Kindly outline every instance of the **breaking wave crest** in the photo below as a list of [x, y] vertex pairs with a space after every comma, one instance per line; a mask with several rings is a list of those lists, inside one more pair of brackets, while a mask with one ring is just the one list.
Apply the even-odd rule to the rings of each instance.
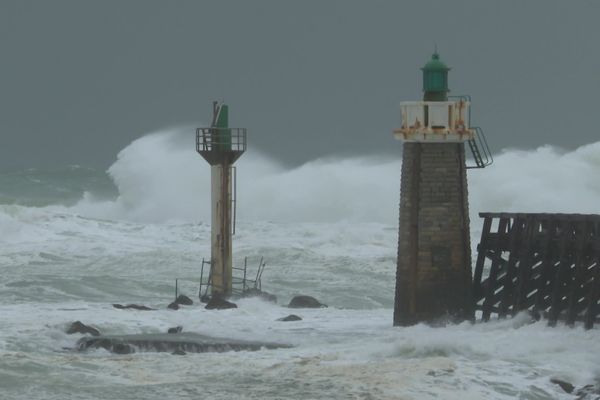
[[[237, 177], [238, 217], [245, 220], [270, 220], [286, 222], [307, 221], [333, 222], [343, 220], [376, 221], [396, 220], [401, 160], [368, 158], [324, 159], [315, 160], [295, 168], [286, 168], [276, 161], [251, 150], [236, 163]], [[134, 141], [120, 152], [117, 161], [107, 170], [118, 188], [119, 196], [115, 201], [97, 201], [89, 193], [73, 208], [76, 212], [93, 217], [151, 222], [208, 220], [210, 213], [210, 169], [207, 163], [195, 152], [189, 131], [169, 130], [148, 135]]]
[[[250, 151], [237, 161], [238, 191], [238, 217], [242, 220], [255, 220], [285, 222], [335, 222], [339, 221], [380, 222], [392, 225], [397, 224], [400, 187], [401, 153], [394, 157], [366, 157], [318, 159], [293, 168], [288, 168], [276, 161], [255, 151]], [[180, 128], [158, 132], [139, 138], [123, 149], [108, 171], [118, 190], [118, 198], [110, 200], [97, 196], [93, 190], [86, 193], [78, 203], [66, 210], [86, 217], [143, 222], [189, 222], [208, 221], [210, 212], [210, 167], [194, 150], [191, 129]], [[600, 141], [571, 151], [566, 151], [547, 145], [531, 150], [505, 150], [496, 155], [495, 163], [490, 168], [469, 171], [469, 190], [471, 221], [477, 221], [479, 212], [492, 211], [600, 213]]]

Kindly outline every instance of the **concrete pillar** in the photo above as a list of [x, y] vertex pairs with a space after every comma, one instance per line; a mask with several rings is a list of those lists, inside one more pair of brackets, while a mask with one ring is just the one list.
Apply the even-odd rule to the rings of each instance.
[[232, 235], [231, 168], [229, 163], [224, 159], [221, 164], [211, 165], [211, 205], [212, 209], [211, 232], [211, 266], [212, 294], [226, 297], [232, 295]]

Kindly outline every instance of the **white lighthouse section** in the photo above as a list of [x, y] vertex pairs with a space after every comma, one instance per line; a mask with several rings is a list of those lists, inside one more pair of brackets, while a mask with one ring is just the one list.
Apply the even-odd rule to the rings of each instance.
[[416, 101], [404, 102], [400, 103], [402, 122], [401, 128], [394, 131], [394, 135], [397, 139], [408, 142], [429, 142], [434, 143], [463, 142], [474, 138], [474, 132], [469, 126], [469, 116], [470, 104], [468, 101], [461, 100], [457, 101], [437, 101], [433, 102], [423, 101]]

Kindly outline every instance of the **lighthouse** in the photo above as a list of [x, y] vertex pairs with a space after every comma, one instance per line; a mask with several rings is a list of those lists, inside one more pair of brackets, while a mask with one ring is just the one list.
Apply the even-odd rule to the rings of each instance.
[[212, 123], [210, 127], [196, 128], [196, 150], [211, 165], [211, 254], [209, 279], [213, 297], [229, 297], [232, 293], [232, 238], [235, 214], [231, 215], [235, 207], [235, 188], [233, 164], [246, 151], [246, 128], [229, 128], [229, 109], [227, 105], [214, 102]]
[[[467, 167], [483, 168], [491, 163], [491, 156], [480, 128], [470, 128], [470, 100], [468, 96], [449, 97], [448, 80], [449, 69], [436, 51], [428, 62], [421, 68], [423, 76], [423, 101], [401, 102], [402, 126], [394, 131], [395, 138], [403, 142], [398, 250], [394, 318], [394, 325], [410, 325], [421, 322], [435, 323], [473, 319], [473, 302], [471, 292], [471, 257], [467, 179]], [[464, 143], [471, 149], [475, 165], [467, 166]]]

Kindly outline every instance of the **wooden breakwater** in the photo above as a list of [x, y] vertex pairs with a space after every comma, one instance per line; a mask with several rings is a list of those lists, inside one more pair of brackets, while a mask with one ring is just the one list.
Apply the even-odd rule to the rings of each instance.
[[505, 317], [527, 310], [537, 317], [544, 316], [552, 326], [562, 319], [570, 326], [581, 320], [589, 330], [600, 318], [600, 215], [529, 213], [479, 213], [484, 220], [473, 281], [473, 292], [476, 309], [483, 322], [493, 317]]

